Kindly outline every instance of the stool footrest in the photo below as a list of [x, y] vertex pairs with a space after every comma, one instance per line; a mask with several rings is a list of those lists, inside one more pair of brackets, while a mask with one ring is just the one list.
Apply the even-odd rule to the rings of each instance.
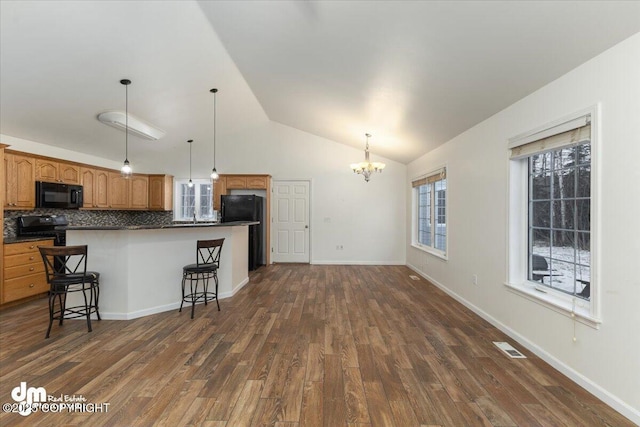
[[189, 294], [184, 296], [183, 298], [183, 302], [204, 301], [209, 302], [217, 299], [217, 295], [215, 293], [211, 292], [199, 292], [197, 293]]

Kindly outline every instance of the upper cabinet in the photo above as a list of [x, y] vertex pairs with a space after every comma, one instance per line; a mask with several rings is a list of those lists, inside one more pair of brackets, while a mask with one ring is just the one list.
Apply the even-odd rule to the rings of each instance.
[[26, 156], [10, 153], [5, 153], [4, 160], [5, 182], [5, 209], [22, 209], [35, 208], [35, 174], [36, 162], [34, 158]]
[[243, 189], [258, 189], [267, 190], [270, 175], [221, 175], [219, 181], [224, 180], [226, 190]]
[[108, 195], [109, 173], [108, 171], [103, 169], [81, 167], [81, 183], [83, 186], [83, 208], [95, 209], [98, 208], [108, 208]]
[[149, 175], [149, 199], [148, 201], [150, 210], [162, 210], [169, 211], [173, 209], [173, 176], [169, 175]]
[[147, 175], [133, 175], [130, 179], [130, 200], [129, 207], [133, 209], [148, 209], [149, 203], [149, 179]]
[[83, 185], [83, 209], [154, 210], [172, 210], [173, 177], [169, 175], [157, 175], [135, 174], [127, 179], [121, 176], [119, 171], [113, 170], [51, 158], [14, 151], [5, 151], [1, 171], [4, 183], [2, 203], [5, 209], [35, 209], [35, 182], [39, 181]]
[[80, 166], [65, 162], [61, 162], [50, 159], [44, 159], [36, 158], [35, 180], [40, 181], [55, 182], [73, 184], [80, 184], [81, 179], [80, 174]]
[[110, 209], [128, 209], [129, 207], [130, 181], [117, 172], [109, 172], [108, 187], [108, 204]]
[[247, 187], [247, 177], [245, 176], [226, 176], [222, 178], [224, 178], [226, 182], [226, 188], [227, 190], [236, 189], [246, 189]]
[[267, 189], [267, 176], [263, 175], [250, 175], [252, 176], [247, 176], [246, 181], [247, 179], [246, 188], [249, 189]]
[[135, 174], [128, 178], [123, 177], [120, 173], [114, 172], [109, 172], [108, 200], [109, 200], [108, 206], [112, 209], [148, 209], [148, 188], [149, 184], [147, 175], [143, 175]]

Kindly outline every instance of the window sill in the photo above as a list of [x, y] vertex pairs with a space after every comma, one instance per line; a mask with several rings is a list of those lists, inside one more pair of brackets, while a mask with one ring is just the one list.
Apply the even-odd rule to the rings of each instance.
[[446, 261], [448, 261], [448, 257], [446, 253], [442, 251], [429, 247], [415, 244], [414, 242], [410, 245], [414, 248], [430, 254]]
[[587, 307], [573, 306], [572, 298], [568, 296], [560, 296], [551, 291], [542, 290], [532, 282], [527, 281], [521, 284], [504, 283], [510, 291], [527, 299], [542, 305], [558, 313], [566, 316], [572, 318], [579, 322], [598, 330], [602, 320], [591, 315], [590, 310], [591, 302], [583, 302]]

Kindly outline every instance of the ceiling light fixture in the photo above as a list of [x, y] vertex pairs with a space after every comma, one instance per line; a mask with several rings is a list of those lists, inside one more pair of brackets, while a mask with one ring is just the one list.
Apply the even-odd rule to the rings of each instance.
[[216, 169], [216, 94], [218, 91], [218, 89], [214, 88], [209, 91], [214, 94], [213, 109], [213, 167], [212, 172], [210, 176], [214, 182], [219, 179], [219, 175]]
[[194, 186], [192, 179], [192, 144], [193, 140], [188, 140], [189, 148], [189, 176], [188, 187], [190, 188]]
[[166, 132], [132, 115], [128, 115], [123, 111], [106, 111], [99, 114], [96, 118], [102, 123], [123, 131], [128, 127], [129, 133], [132, 135], [148, 140], [155, 141], [165, 136]]
[[350, 166], [354, 173], [363, 175], [366, 182], [370, 181], [370, 177], [373, 172], [382, 172], [386, 165], [380, 162], [370, 162], [369, 147], [369, 139], [371, 135], [367, 133], [365, 134], [366, 138], [365, 159], [363, 162], [352, 164]]
[[132, 83], [129, 79], [124, 79], [119, 82], [125, 86], [125, 160], [123, 165], [121, 169], [121, 175], [125, 178], [129, 178], [132, 174], [132, 169], [129, 163], [128, 158], [128, 85]]

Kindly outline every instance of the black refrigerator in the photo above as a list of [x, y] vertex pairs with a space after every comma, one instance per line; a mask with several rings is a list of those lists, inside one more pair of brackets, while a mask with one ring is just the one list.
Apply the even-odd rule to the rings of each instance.
[[261, 224], [249, 226], [248, 259], [248, 266], [250, 271], [257, 269], [262, 264], [263, 254], [263, 208], [264, 198], [256, 195], [221, 195], [221, 216], [222, 222], [247, 221], [259, 221]]

